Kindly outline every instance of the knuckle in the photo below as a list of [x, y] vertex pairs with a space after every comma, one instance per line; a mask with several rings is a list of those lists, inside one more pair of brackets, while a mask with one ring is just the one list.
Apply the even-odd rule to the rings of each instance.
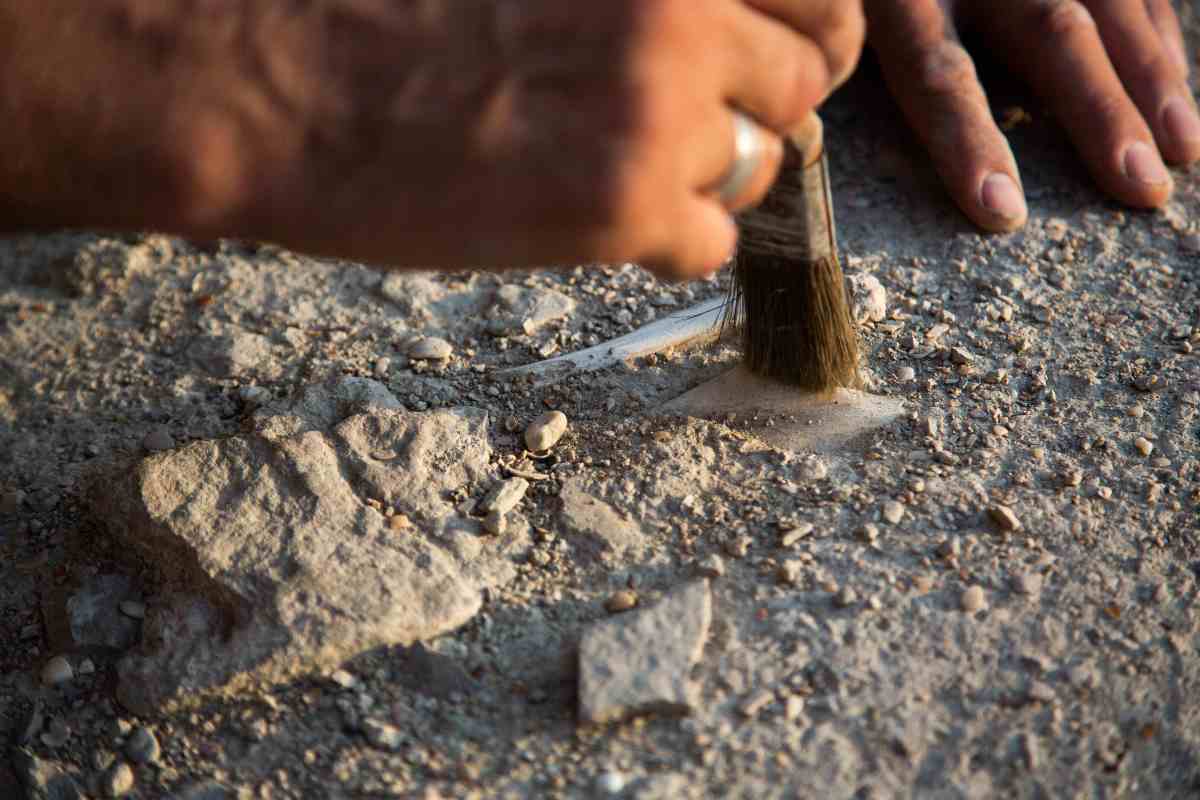
[[946, 40], [920, 53], [914, 66], [915, 76], [919, 84], [927, 93], [942, 94], [958, 94], [968, 92], [978, 82], [974, 61], [963, 47], [955, 42]]
[[1041, 0], [1033, 6], [1033, 30], [1041, 34], [1044, 41], [1053, 45], [1076, 37], [1082, 32], [1095, 28], [1096, 22], [1086, 7], [1077, 0]]

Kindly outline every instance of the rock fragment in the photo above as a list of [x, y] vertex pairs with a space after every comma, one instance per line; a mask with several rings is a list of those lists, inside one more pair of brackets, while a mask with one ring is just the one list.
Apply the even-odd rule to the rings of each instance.
[[556, 444], [566, 431], [568, 424], [567, 416], [559, 411], [551, 411], [536, 418], [526, 429], [524, 433], [524, 439], [527, 449], [533, 452], [543, 452], [548, 450]]
[[496, 482], [480, 503], [480, 509], [486, 514], [497, 512], [501, 514], [507, 514], [521, 501], [529, 487], [529, 483], [525, 478], [513, 477]]
[[711, 620], [711, 595], [707, 581], [696, 581], [673, 590], [654, 606], [598, 622], [585, 632], [580, 650], [579, 697], [581, 720], [591, 724], [610, 722], [645, 713], [688, 713], [699, 700], [697, 688], [689, 674], [701, 655]]
[[1148, 457], [1154, 452], [1154, 444], [1144, 437], [1137, 437], [1134, 442], [1134, 446], [1143, 457]]
[[887, 296], [886, 289], [875, 276], [865, 273], [858, 272], [846, 276], [851, 290], [853, 312], [855, 320], [859, 325], [868, 322], [882, 322], [887, 316]]
[[1021, 529], [1022, 525], [1019, 519], [1010, 507], [1002, 505], [994, 505], [988, 508], [988, 514], [991, 519], [1002, 531], [1009, 532], [1014, 532]]
[[621, 590], [610, 596], [605, 602], [605, 609], [611, 613], [620, 613], [635, 608], [639, 601], [637, 593], [631, 590]]
[[882, 515], [885, 521], [891, 524], [899, 524], [904, 518], [906, 509], [903, 504], [894, 500], [885, 503], [882, 510]]
[[153, 731], [146, 727], [140, 726], [133, 730], [128, 739], [125, 746], [125, 754], [133, 763], [138, 764], [155, 763], [161, 755], [161, 748], [158, 740]]
[[104, 797], [113, 799], [123, 797], [130, 793], [134, 787], [135, 777], [132, 768], [126, 762], [118, 762], [105, 771], [100, 780], [100, 787]]

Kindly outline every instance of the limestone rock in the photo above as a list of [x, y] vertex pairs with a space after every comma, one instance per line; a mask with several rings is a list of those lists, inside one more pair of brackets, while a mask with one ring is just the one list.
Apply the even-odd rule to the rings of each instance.
[[[486, 412], [469, 408], [408, 413], [375, 382], [351, 379], [307, 390], [286, 410], [257, 418], [256, 432], [214, 441], [199, 441], [152, 458], [95, 486], [91, 494], [92, 510], [122, 545], [157, 566], [170, 591], [146, 613], [142, 644], [119, 664], [118, 698], [137, 713], [191, 699], [231, 682], [274, 681], [339, 662], [372, 647], [428, 639], [462, 625], [479, 610], [482, 589], [502, 584], [515, 575], [512, 555], [528, 543], [528, 525], [511, 525], [503, 537], [484, 537], [476, 521], [463, 519], [446, 497], [451, 490], [486, 479], [490, 457]], [[411, 531], [398, 536], [368, 499], [399, 509], [415, 523]]]
[[656, 604], [644, 610], [625, 613], [595, 624], [585, 632], [580, 651], [579, 698], [581, 720], [586, 723], [606, 723], [638, 714], [660, 712], [677, 713], [690, 711], [698, 700], [698, 690], [691, 678], [691, 670], [702, 654], [712, 616], [710, 589], [707, 580], [701, 580], [675, 589]]
[[884, 321], [887, 313], [886, 291], [882, 284], [872, 275], [864, 273], [854, 273], [847, 276], [851, 290], [854, 319], [859, 324]]
[[540, 452], [548, 450], [556, 444], [566, 431], [568, 424], [568, 418], [561, 411], [551, 411], [536, 418], [525, 430], [524, 437], [527, 449], [533, 452]]

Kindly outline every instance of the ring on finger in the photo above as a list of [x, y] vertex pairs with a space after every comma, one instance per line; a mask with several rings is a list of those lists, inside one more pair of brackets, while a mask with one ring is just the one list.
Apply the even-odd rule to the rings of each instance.
[[734, 156], [729, 168], [717, 188], [718, 196], [721, 202], [727, 206], [736, 202], [749, 186], [758, 172], [764, 158], [764, 145], [763, 136], [757, 123], [750, 117], [744, 113], [735, 109], [732, 113], [734, 137]]

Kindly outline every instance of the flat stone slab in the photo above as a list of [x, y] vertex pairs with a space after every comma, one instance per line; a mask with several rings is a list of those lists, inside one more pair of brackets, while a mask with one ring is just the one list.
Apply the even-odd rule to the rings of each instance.
[[702, 384], [661, 406], [658, 411], [725, 422], [732, 413], [737, 425], [751, 428], [755, 436], [779, 450], [828, 454], [861, 448], [869, 444], [869, 434], [895, 421], [903, 412], [904, 400], [874, 395], [855, 390], [839, 389], [829, 394], [815, 395], [754, 375], [741, 366], [714, 379]]
[[[481, 606], [481, 589], [505, 583], [515, 574], [512, 558], [528, 538], [528, 525], [515, 525], [502, 537], [484, 536], [477, 520], [460, 516], [447, 495], [456, 488], [481, 490], [492, 482], [486, 412], [465, 407], [420, 413], [405, 411], [380, 385], [358, 378], [307, 388], [295, 400], [263, 411], [253, 433], [212, 441], [199, 441], [146, 459], [93, 491], [93, 509], [119, 543], [157, 567], [172, 591], [148, 603], [142, 644], [119, 664], [118, 698], [139, 714], [245, 680], [272, 681], [337, 663], [374, 646], [411, 643], [447, 632], [469, 620]], [[389, 526], [384, 509], [407, 515], [412, 524], [398, 531]]]
[[701, 657], [712, 617], [712, 601], [708, 580], [689, 583], [672, 591], [656, 604], [644, 610], [627, 612], [595, 624], [585, 632], [580, 651], [579, 692], [579, 715], [582, 722], [592, 724], [611, 722], [646, 713], [688, 713], [698, 701], [698, 689], [691, 677], [692, 668]]

